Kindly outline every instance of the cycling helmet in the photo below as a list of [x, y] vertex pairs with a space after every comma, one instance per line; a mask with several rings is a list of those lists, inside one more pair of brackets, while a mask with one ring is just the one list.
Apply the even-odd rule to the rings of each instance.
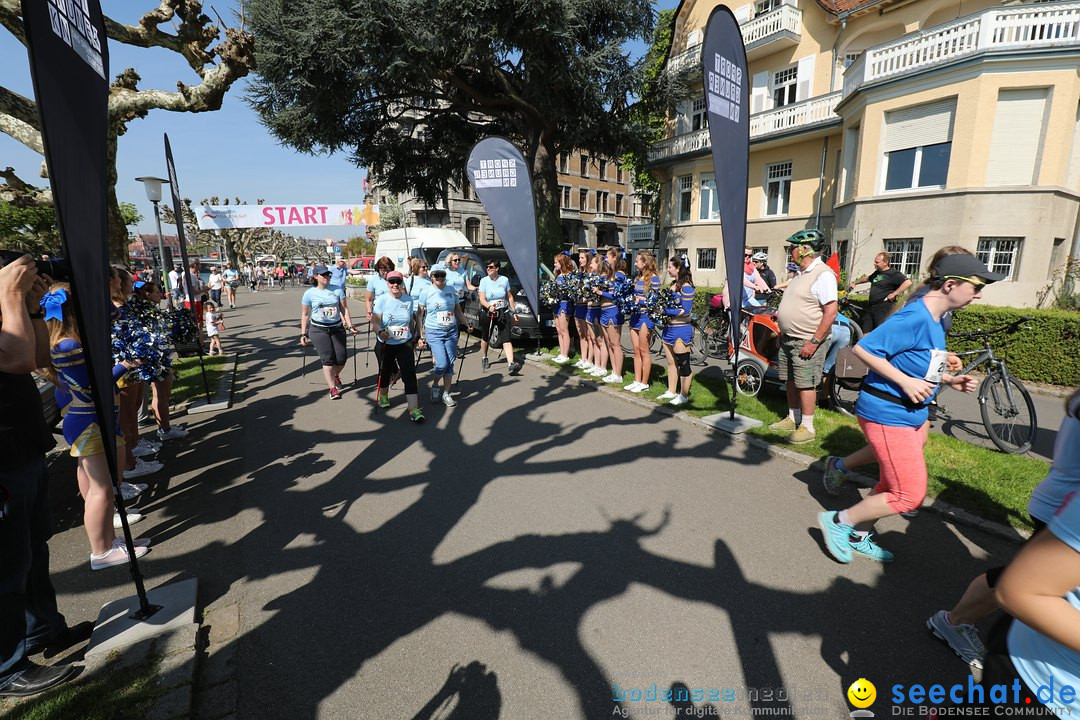
[[755, 262], [765, 262], [768, 260], [768, 256], [766, 252], [762, 251], [757, 251], [759, 252], [754, 253], [751, 259]]
[[815, 252], [819, 252], [825, 248], [827, 244], [827, 238], [820, 230], [814, 229], [797, 231], [786, 240], [786, 244], [790, 246], [797, 245], [809, 245]]

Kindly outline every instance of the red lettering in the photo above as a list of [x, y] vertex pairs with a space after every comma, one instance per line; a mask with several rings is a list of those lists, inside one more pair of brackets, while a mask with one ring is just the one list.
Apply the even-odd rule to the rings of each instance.
[[265, 219], [264, 225], [274, 225], [273, 208], [269, 207], [262, 208], [262, 213]]
[[286, 224], [284, 213], [285, 209], [285, 206], [276, 206], [275, 208], [278, 213], [279, 219], [277, 224], [281, 224], [282, 225]]
[[315, 224], [316, 221], [315, 216], [316, 212], [316, 208], [308, 206], [305, 206], [303, 210], [304, 220], [305, 224]]
[[321, 223], [323, 225], [327, 224], [326, 216], [327, 206], [319, 206], [318, 209], [320, 213]]
[[289, 213], [288, 224], [302, 224], [302, 219], [300, 213], [295, 206], [289, 208]]

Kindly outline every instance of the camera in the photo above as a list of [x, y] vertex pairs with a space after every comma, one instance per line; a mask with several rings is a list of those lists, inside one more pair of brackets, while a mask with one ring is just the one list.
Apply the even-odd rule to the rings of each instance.
[[[46, 275], [55, 281], [69, 281], [71, 277], [71, 268], [69, 262], [62, 258], [52, 258], [45, 260], [34, 260], [39, 275]], [[29, 253], [12, 250], [0, 250], [0, 266], [5, 265]]]

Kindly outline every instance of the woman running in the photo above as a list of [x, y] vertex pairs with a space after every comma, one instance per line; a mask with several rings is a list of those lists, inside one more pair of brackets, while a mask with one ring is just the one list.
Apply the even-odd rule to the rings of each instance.
[[611, 373], [603, 378], [603, 382], [611, 384], [622, 383], [624, 357], [621, 344], [622, 327], [625, 320], [622, 310], [615, 304], [615, 293], [617, 285], [627, 283], [626, 266], [620, 248], [613, 247], [606, 250], [606, 269], [607, 285], [602, 294], [600, 325], [602, 333], [602, 340], [606, 345], [611, 365]]
[[431, 272], [432, 283], [421, 292], [417, 300], [420, 340], [430, 348], [434, 367], [434, 380], [431, 387], [431, 402], [441, 402], [450, 407], [457, 405], [450, 392], [453, 375], [453, 364], [456, 357], [459, 338], [459, 327], [468, 325], [462, 311], [457, 290], [447, 282], [447, 270], [439, 265]]
[[[587, 303], [588, 307], [586, 315], [587, 333], [593, 365], [592, 369], [586, 371], [588, 375], [599, 378], [607, 376], [608, 353], [607, 346], [600, 323], [602, 311], [601, 307], [603, 302], [601, 288], [593, 286], [587, 295]], [[594, 280], [598, 278], [606, 279], [607, 274], [605, 257], [596, 253], [590, 259], [587, 278]]]
[[554, 322], [557, 332], [559, 347], [559, 354], [554, 358], [554, 362], [561, 365], [569, 362], [569, 356], [571, 352], [571, 343], [570, 326], [571, 320], [574, 316], [575, 309], [573, 301], [567, 298], [566, 288], [568, 282], [574, 271], [574, 265], [568, 252], [562, 252], [554, 257], [554, 265], [556, 269], [555, 282], [560, 291], [560, 298], [554, 312]]
[[823, 511], [818, 517], [828, 552], [840, 562], [851, 563], [854, 551], [880, 562], [891, 562], [894, 554], [878, 546], [873, 539], [873, 524], [879, 519], [918, 508], [926, 494], [928, 476], [923, 450], [928, 438], [927, 409], [941, 383], [964, 392], [973, 392], [978, 382], [970, 376], [949, 374], [942, 315], [961, 308], [980, 297], [983, 286], [1004, 276], [990, 272], [982, 262], [969, 255], [951, 255], [939, 261], [925, 297], [901, 309], [856, 345], [853, 353], [870, 368], [855, 407], [858, 420], [880, 466], [880, 480], [869, 496], [842, 512]]
[[669, 275], [675, 279], [669, 286], [681, 304], [676, 308], [665, 308], [664, 313], [668, 317], [661, 335], [668, 364], [668, 390], [656, 399], [662, 401], [667, 400], [673, 405], [682, 405], [688, 403], [692, 379], [692, 373], [690, 361], [690, 348], [693, 338], [693, 330], [691, 319], [695, 290], [687, 256], [683, 255], [671, 259], [668, 268]]
[[657, 271], [656, 259], [651, 251], [639, 251], [635, 260], [638, 276], [634, 285], [635, 304], [638, 309], [633, 312], [629, 320], [631, 326], [629, 331], [634, 352], [634, 365], [635, 381], [623, 388], [634, 393], [639, 393], [649, 387], [652, 364], [652, 355], [650, 347], [651, 335], [655, 325], [643, 308], [650, 293], [660, 290], [661, 281]]
[[404, 278], [400, 272], [392, 271], [386, 274], [388, 292], [379, 296], [374, 305], [372, 316], [372, 326], [377, 338], [376, 355], [379, 361], [379, 373], [377, 387], [379, 407], [390, 408], [389, 386], [395, 373], [399, 373], [405, 389], [409, 418], [411, 422], [422, 423], [425, 418], [419, 406], [417, 381], [411, 340], [417, 336], [417, 323], [413, 299], [404, 292]]
[[[583, 293], [575, 297], [574, 308], [574, 320], [579, 341], [580, 353], [580, 358], [572, 367], [581, 369], [587, 372], [593, 368], [592, 361], [593, 357], [591, 345], [588, 338], [588, 324], [587, 320], [588, 304], [588, 299]], [[578, 250], [578, 266], [576, 270], [576, 280], [578, 288], [582, 288], [582, 283], [587, 274], [592, 251], [586, 248]]]
[[346, 363], [346, 331], [350, 331], [355, 335], [358, 331], [352, 323], [344, 290], [328, 288], [332, 272], [324, 265], [317, 265], [314, 269], [315, 287], [307, 289], [303, 295], [300, 322], [301, 329], [300, 344], [306, 347], [309, 342], [314, 344], [322, 365], [324, 377], [329, 388], [330, 400], [340, 399], [340, 389], [343, 385], [340, 374]]

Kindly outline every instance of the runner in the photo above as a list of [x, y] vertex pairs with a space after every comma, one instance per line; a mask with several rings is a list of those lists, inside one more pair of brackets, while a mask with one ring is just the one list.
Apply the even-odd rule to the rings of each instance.
[[225, 284], [225, 290], [230, 309], [235, 308], [236, 302], [236, 290], [240, 284], [239, 273], [231, 262], [223, 273], [223, 280]]
[[423, 291], [432, 284], [429, 274], [429, 265], [427, 261], [417, 258], [413, 258], [410, 263], [410, 275], [406, 282], [405, 288], [407, 294], [414, 298], [419, 298]]
[[413, 351], [410, 341], [416, 336], [417, 324], [413, 299], [403, 292], [404, 278], [400, 272], [391, 271], [386, 274], [387, 293], [381, 294], [375, 302], [371, 321], [377, 337], [376, 354], [379, 360], [378, 394], [377, 401], [380, 407], [390, 408], [389, 387], [394, 373], [399, 372], [405, 389], [409, 418], [413, 423], [422, 423], [425, 419], [418, 400], [418, 391]]
[[688, 403], [692, 379], [689, 348], [693, 338], [693, 329], [690, 318], [692, 312], [695, 290], [687, 256], [674, 257], [669, 263], [668, 272], [674, 279], [670, 287], [680, 301], [680, 307], [673, 309], [665, 309], [665, 315], [669, 316], [663, 330], [662, 337], [667, 362], [668, 390], [656, 399], [662, 401], [667, 400], [673, 405], [682, 405]]
[[[655, 326], [654, 322], [644, 310], [636, 310], [630, 317], [630, 335], [634, 353], [634, 365], [635, 381], [623, 388], [634, 393], [639, 393], [648, 388], [651, 379], [652, 357], [650, 346], [651, 334]], [[639, 308], [643, 307], [649, 294], [660, 290], [662, 284], [657, 271], [656, 259], [653, 253], [647, 250], [638, 252], [635, 262], [638, 274], [634, 287], [635, 303]]]
[[225, 283], [223, 275], [219, 271], [218, 266], [212, 267], [206, 284], [210, 295], [210, 299], [216, 307], [221, 306], [221, 296]]
[[[431, 387], [431, 398], [433, 402], [441, 401], [448, 406], [457, 405], [450, 392], [459, 335], [459, 326], [468, 325], [462, 312], [457, 291], [447, 283], [447, 269], [437, 266], [431, 273], [432, 283], [423, 289], [418, 298], [418, 324], [420, 328], [420, 339], [430, 348], [434, 367], [434, 380]], [[441, 378], [443, 388], [438, 387]]]
[[[580, 353], [580, 358], [572, 367], [588, 371], [593, 368], [592, 361], [593, 357], [591, 345], [588, 338], [588, 326], [587, 315], [588, 309], [587, 298], [578, 295], [575, 299], [574, 308], [574, 320], [579, 341]], [[575, 279], [578, 290], [587, 273], [591, 257], [590, 253], [596, 252], [587, 248], [583, 248], [578, 250], [578, 266]]]
[[904, 308], [880, 328], [864, 337], [853, 350], [869, 369], [856, 405], [857, 418], [881, 468], [880, 480], [869, 496], [840, 513], [825, 510], [817, 516], [829, 554], [842, 563], [851, 562], [854, 551], [880, 562], [892, 562], [893, 554], [874, 543], [872, 530], [875, 520], [918, 508], [926, 494], [927, 474], [923, 449], [927, 440], [927, 408], [941, 382], [963, 392], [973, 392], [978, 382], [970, 376], [949, 374], [946, 361], [945, 334], [940, 321], [945, 312], [958, 310], [981, 296], [984, 285], [1004, 278], [970, 255], [953, 255], [940, 260], [926, 296]]
[[515, 309], [515, 301], [507, 278], [499, 275], [499, 266], [497, 261], [489, 260], [486, 266], [487, 276], [481, 280], [479, 287], [479, 299], [481, 306], [481, 354], [482, 368], [485, 372], [489, 366], [488, 351], [493, 329], [498, 331], [498, 336], [506, 356], [510, 374], [517, 375], [524, 363], [515, 360], [513, 348], [510, 338], [510, 323], [517, 323], [518, 318]]
[[330, 400], [340, 399], [340, 389], [343, 385], [339, 375], [347, 362], [345, 331], [357, 332], [357, 328], [352, 324], [344, 291], [340, 289], [329, 290], [331, 272], [325, 265], [316, 265], [313, 272], [318, 286], [306, 290], [302, 297], [301, 328], [300, 345], [305, 346], [310, 342], [314, 344], [322, 364], [324, 376], [328, 386]]
[[560, 299], [554, 311], [554, 322], [558, 336], [559, 348], [559, 354], [554, 358], [554, 362], [561, 365], [568, 362], [571, 351], [570, 323], [575, 311], [573, 300], [566, 299], [567, 284], [574, 272], [574, 265], [568, 252], [561, 252], [554, 257], [554, 265], [556, 269], [555, 282], [560, 291]]

